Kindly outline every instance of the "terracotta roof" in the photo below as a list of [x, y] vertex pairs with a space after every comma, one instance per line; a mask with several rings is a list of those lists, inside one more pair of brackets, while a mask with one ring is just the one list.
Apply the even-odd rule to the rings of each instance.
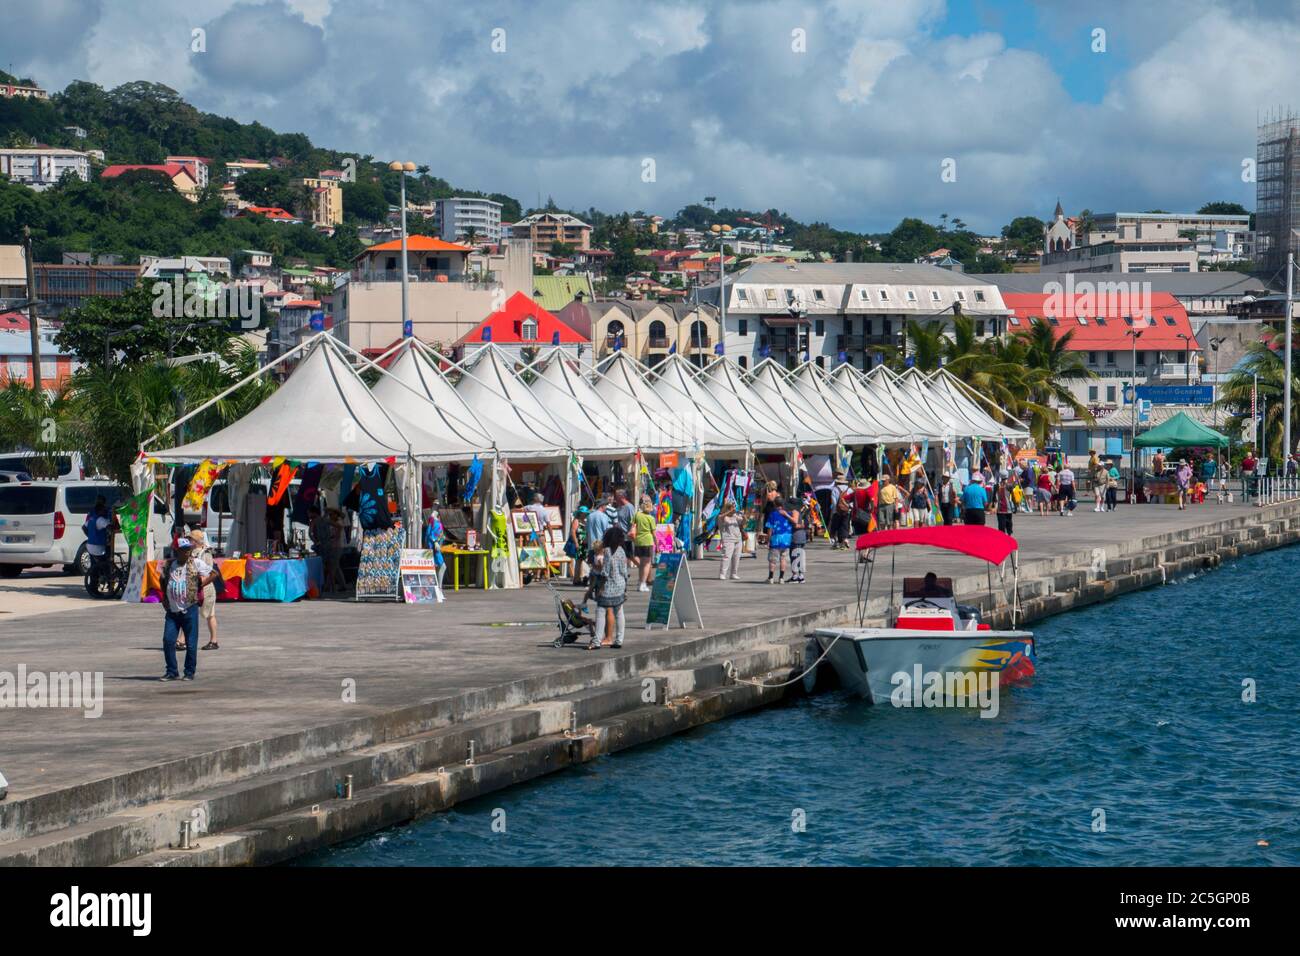
[[[1069, 299], [1063, 295], [1036, 293], [1002, 292], [1003, 301], [1012, 313], [1007, 330], [1013, 334], [1027, 331], [1031, 319], [1037, 317], [1047, 319], [1058, 338], [1069, 332], [1073, 333], [1067, 348], [1080, 351], [1130, 349], [1132, 345], [1127, 333], [1132, 327], [1143, 330], [1137, 346], [1142, 350], [1198, 350], [1189, 318], [1182, 304], [1171, 293], [1159, 292], [1133, 298], [1079, 293]], [[1178, 337], [1193, 336], [1190, 342]]]
[[[408, 252], [437, 251], [452, 251], [468, 253], [474, 251], [471, 247], [445, 241], [441, 239], [420, 235], [408, 235], [407, 240], [407, 246]], [[393, 251], [401, 251], [401, 238], [387, 242], [370, 246], [354, 258], [360, 258], [372, 252]]]
[[182, 173], [194, 180], [187, 167], [179, 163], [167, 163], [165, 164], [141, 164], [137, 165], [125, 164], [110, 165], [102, 171], [101, 178], [115, 178], [127, 172], [137, 170], [149, 170], [161, 172], [171, 178]]

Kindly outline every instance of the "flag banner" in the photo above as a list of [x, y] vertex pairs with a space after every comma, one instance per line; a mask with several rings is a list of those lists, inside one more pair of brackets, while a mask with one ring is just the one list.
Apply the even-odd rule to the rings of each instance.
[[182, 504], [183, 510], [188, 513], [198, 513], [202, 511], [212, 484], [220, 469], [219, 465], [210, 460], [204, 460], [196, 469], [189, 483]]
[[132, 554], [145, 551], [146, 537], [148, 525], [150, 504], [155, 487], [152, 483], [148, 488], [125, 500], [116, 510], [122, 533], [127, 541], [129, 550]]

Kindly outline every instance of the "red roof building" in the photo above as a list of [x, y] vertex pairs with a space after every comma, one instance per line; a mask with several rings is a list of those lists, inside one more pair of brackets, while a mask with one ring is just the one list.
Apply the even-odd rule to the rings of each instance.
[[1012, 334], [1027, 332], [1033, 318], [1044, 318], [1059, 338], [1068, 332], [1073, 333], [1066, 347], [1078, 351], [1115, 351], [1132, 349], [1133, 343], [1127, 333], [1133, 329], [1142, 330], [1136, 348], [1147, 351], [1199, 351], [1189, 318], [1182, 304], [1169, 292], [1156, 292], [1140, 295], [1089, 293], [1057, 294], [1002, 292], [1003, 300], [1012, 313], [1007, 330]]
[[[455, 345], [476, 346], [488, 341], [503, 346], [550, 346], [557, 341], [561, 345], [591, 344], [581, 334], [521, 292], [517, 292], [508, 299], [501, 310], [490, 315], [457, 341]], [[484, 329], [490, 330], [488, 340], [483, 335]]]

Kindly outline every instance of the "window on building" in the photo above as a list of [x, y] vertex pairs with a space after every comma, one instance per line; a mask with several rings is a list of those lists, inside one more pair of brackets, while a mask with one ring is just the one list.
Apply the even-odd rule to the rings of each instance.
[[1089, 351], [1087, 357], [1087, 361], [1089, 365], [1097, 365], [1097, 353], [1094, 351]]
[[1106, 366], [1115, 366], [1115, 351], [1106, 351]]
[[1147, 360], [1146, 351], [1136, 351], [1136, 365], [1140, 367], [1145, 367]]
[[1088, 388], [1088, 400], [1095, 403], [1098, 399], [1098, 386], [1090, 385]]
[[887, 335], [892, 334], [892, 320], [888, 318], [882, 318], [882, 334]]
[[869, 318], [864, 318], [863, 321], [864, 336], [870, 336], [872, 333], [873, 320]]
[[1011, 316], [1009, 319], [1010, 324], [1015, 326], [1019, 326], [1020, 322], [1019, 318], [1015, 316]]
[[1176, 326], [1176, 321], [1173, 315], [1165, 315], [1164, 317], [1165, 321], [1168, 326]]
[[859, 298], [864, 301], [869, 300], [869, 291], [866, 289], [859, 289]]
[[1087, 317], [1083, 316], [1075, 316], [1078, 322], [1081, 326], [1085, 326], [1089, 323]]
[[966, 301], [965, 292], [957, 289], [954, 293], [956, 300], [964, 302]]
[[738, 319], [738, 334], [741, 336], [748, 336], [748, 326], [747, 319]]
[[1096, 316], [1095, 319], [1097, 325], [1103, 327], [1106, 325], [1106, 321], [1105, 317], [1101, 316]]
[[816, 357], [815, 362], [818, 368], [825, 368], [825, 357], [820, 355]]
[[1054, 327], [1059, 327], [1060, 323], [1058, 318], [1054, 316], [1050, 316], [1047, 320], [1050, 325]]
[[982, 303], [986, 301], [985, 292], [976, 289], [975, 293], [975, 301]]
[[521, 338], [525, 341], [537, 341], [538, 325], [535, 319], [530, 317], [525, 319], [522, 324], [521, 333]]
[[1116, 400], [1116, 386], [1112, 385], [1108, 385], [1106, 388], [1106, 399], [1108, 403], [1114, 403]]
[[821, 319], [816, 319], [814, 326], [814, 334], [818, 336], [825, 336], [825, 322]]
[[738, 357], [738, 364], [741, 369], [747, 369], [748, 365], [748, 357], [743, 355]]
[[908, 302], [916, 303], [917, 299], [916, 294], [914, 290], [906, 290], [906, 298]]
[[787, 305], [791, 305], [795, 303], [795, 293], [793, 289], [786, 289], [785, 292], [786, 301]]
[[764, 294], [766, 303], [773, 306], [777, 305], [778, 300], [775, 289], [765, 289]]
[[825, 296], [823, 290], [818, 288], [813, 290], [814, 297], [815, 301], [820, 302], [825, 302]]
[[743, 288], [737, 289], [738, 300], [743, 303], [748, 303], [748, 297], [747, 290]]
[[879, 295], [880, 301], [885, 302], [890, 302], [890, 297], [887, 289], [879, 289]]
[[941, 298], [940, 293], [936, 290], [931, 290], [931, 294], [930, 292], [932, 302], [939, 302]]
[[1124, 317], [1124, 321], [1127, 326], [1132, 327], [1133, 325], [1133, 317], [1129, 316]]
[[977, 337], [981, 337], [985, 335], [986, 325], [983, 320], [978, 320], [976, 323], [976, 333]]

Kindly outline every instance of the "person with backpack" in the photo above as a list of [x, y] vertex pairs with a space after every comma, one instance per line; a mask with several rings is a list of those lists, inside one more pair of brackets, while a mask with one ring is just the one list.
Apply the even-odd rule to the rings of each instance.
[[601, 647], [606, 636], [613, 632], [612, 648], [622, 648], [625, 631], [625, 608], [629, 563], [625, 549], [626, 535], [620, 526], [614, 525], [606, 532], [602, 542], [601, 570], [602, 580], [599, 592], [596, 596], [597, 607], [596, 630], [587, 650], [595, 650]]
[[[166, 672], [160, 680], [165, 682], [178, 680], [193, 681], [196, 674], [198, 646], [198, 614], [204, 588], [219, 571], [214, 570], [205, 576], [192, 560], [193, 542], [189, 537], [180, 537], [170, 558], [164, 566], [162, 575], [164, 622], [163, 649]], [[181, 633], [186, 639], [184, 677], [179, 673], [176, 655], [177, 639]]]
[[768, 552], [769, 571], [768, 584], [785, 583], [786, 575], [790, 568], [790, 554], [794, 525], [794, 520], [783, 503], [778, 502], [775, 508], [766, 515], [764, 527], [768, 537]]
[[833, 550], [847, 550], [849, 546], [848, 541], [852, 528], [852, 515], [854, 508], [853, 492], [842, 473], [836, 473], [831, 492], [833, 498], [830, 533], [833, 543]]

